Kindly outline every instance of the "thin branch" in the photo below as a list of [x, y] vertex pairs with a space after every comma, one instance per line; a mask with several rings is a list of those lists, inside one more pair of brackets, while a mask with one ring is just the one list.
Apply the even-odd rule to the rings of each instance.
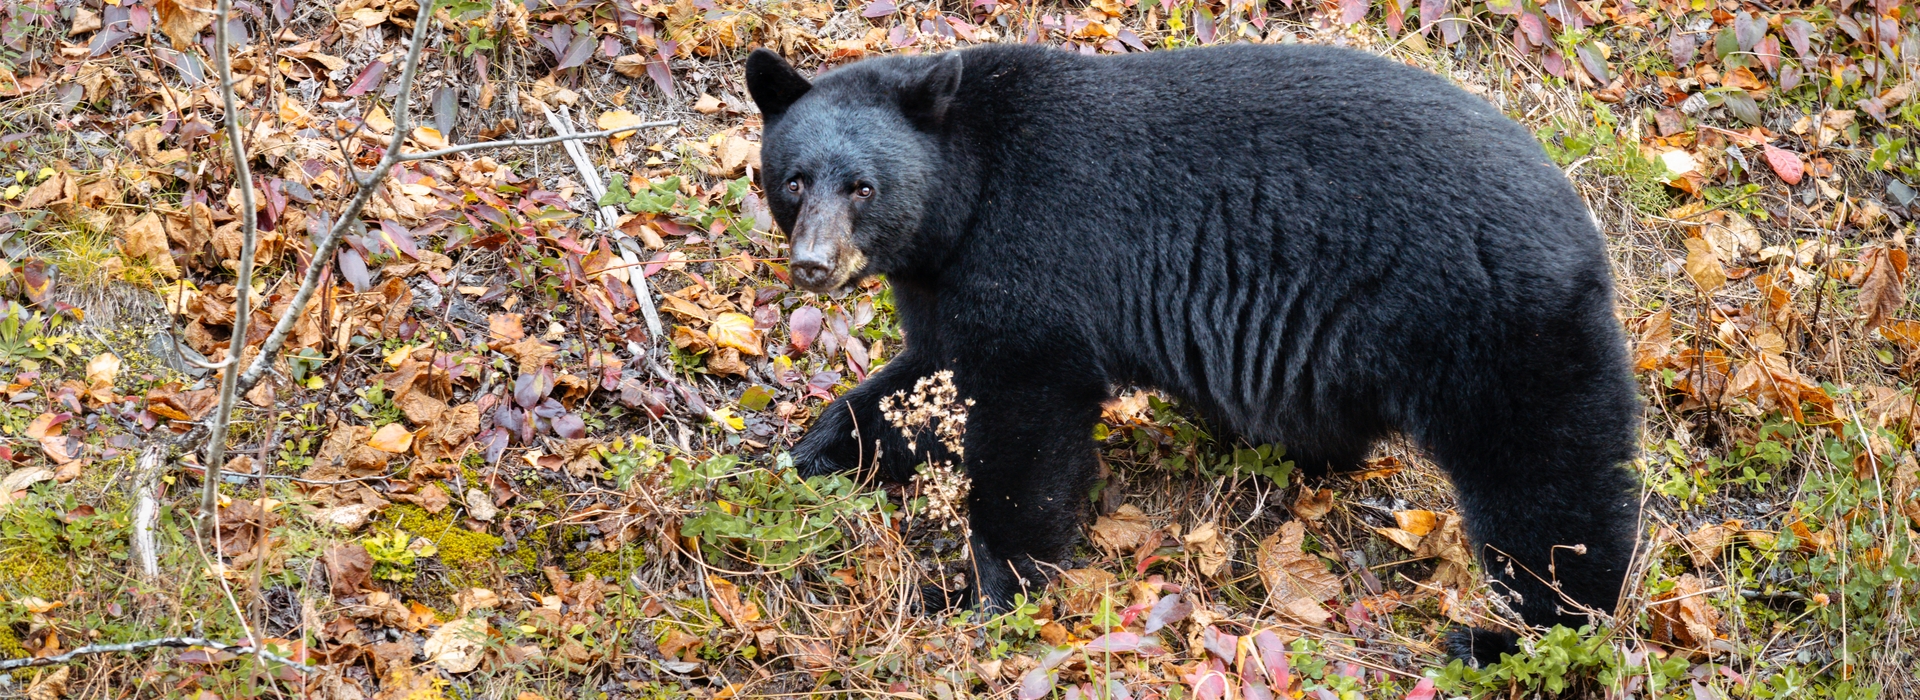
[[299, 673], [305, 674], [313, 671], [311, 667], [283, 656], [262, 650], [257, 651], [247, 645], [231, 645], [195, 637], [169, 637], [127, 643], [83, 646], [60, 655], [42, 658], [27, 658], [0, 660], [0, 671], [65, 664], [83, 656], [110, 653], [122, 653], [162, 647], [202, 647], [228, 653], [255, 655], [283, 664]]
[[430, 21], [434, 0], [427, 0], [420, 8], [398, 86], [398, 95], [391, 113], [393, 136], [381, 160], [364, 178], [352, 177], [358, 189], [345, 208], [337, 215], [324, 238], [318, 243], [299, 287], [289, 304], [287, 313], [279, 318], [254, 360], [240, 376], [237, 389], [241, 394], [255, 385], [264, 375], [318, 288], [321, 280], [331, 266], [327, 263], [348, 229], [361, 226], [359, 214], [392, 168], [401, 162], [427, 159], [482, 148], [542, 145], [566, 140], [596, 138], [632, 130], [669, 125], [677, 122], [652, 122], [621, 129], [551, 138], [484, 142], [457, 146], [422, 153], [406, 154], [400, 149], [409, 132], [407, 117], [411, 96], [411, 87], [425, 41], [426, 28]]
[[225, 113], [224, 120], [241, 201], [242, 246], [236, 271], [234, 313], [231, 339], [223, 370], [218, 404], [210, 431], [207, 460], [207, 477], [204, 481], [198, 519], [199, 529], [204, 533], [212, 528], [217, 499], [219, 476], [225, 457], [225, 438], [236, 398], [240, 359], [246, 347], [247, 327], [250, 316], [250, 296], [258, 217], [230, 63], [231, 37], [231, 0], [219, 0], [214, 23], [216, 42], [215, 61]]
[[392, 167], [400, 161], [402, 145], [409, 131], [407, 124], [412, 85], [420, 59], [435, 1], [426, 0], [418, 10], [391, 115], [393, 134], [382, 158], [365, 179], [352, 177], [357, 187], [355, 196], [333, 221], [326, 236], [318, 245], [286, 314], [279, 319], [254, 361], [241, 376], [242, 391], [257, 383], [270, 365], [271, 359], [285, 341], [297, 319], [301, 317], [323, 275], [330, 266], [326, 263], [348, 229], [359, 224], [359, 214]]
[[573, 133], [550, 137], [479, 142], [459, 145], [427, 152], [405, 154], [398, 158], [401, 162], [431, 159], [473, 150], [492, 148], [530, 147], [576, 140], [590, 140], [648, 128], [676, 125], [679, 120], [663, 120], [603, 131]]

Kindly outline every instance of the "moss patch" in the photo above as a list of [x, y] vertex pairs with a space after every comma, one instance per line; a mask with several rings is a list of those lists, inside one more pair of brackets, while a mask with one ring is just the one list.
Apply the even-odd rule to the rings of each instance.
[[10, 659], [23, 658], [29, 655], [23, 646], [10, 624], [0, 624], [0, 658]]
[[501, 556], [498, 550], [505, 542], [502, 538], [489, 534], [471, 531], [458, 526], [454, 521], [454, 510], [447, 509], [438, 514], [430, 513], [418, 506], [398, 504], [387, 509], [398, 528], [414, 536], [426, 539], [434, 543], [439, 558], [452, 569], [467, 570], [501, 561]]
[[0, 593], [10, 598], [35, 597], [50, 599], [58, 597], [68, 589], [75, 573], [69, 563], [56, 556], [51, 556], [25, 548], [14, 548], [0, 553], [0, 570], [7, 573], [0, 577]]

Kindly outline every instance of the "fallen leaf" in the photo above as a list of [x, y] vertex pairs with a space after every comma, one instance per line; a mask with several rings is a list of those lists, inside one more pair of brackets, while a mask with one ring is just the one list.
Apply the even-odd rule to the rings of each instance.
[[716, 345], [734, 348], [744, 353], [757, 356], [763, 354], [759, 331], [755, 329], [753, 319], [745, 314], [733, 312], [727, 312], [716, 315], [707, 333]]
[[1290, 521], [1260, 543], [1255, 564], [1267, 589], [1267, 601], [1271, 607], [1303, 621], [1318, 624], [1309, 610], [1319, 609], [1319, 602], [1336, 596], [1341, 590], [1340, 581], [1319, 558], [1304, 551], [1305, 527], [1300, 521]]
[[1408, 510], [1395, 512], [1394, 516], [1398, 527], [1416, 536], [1424, 536], [1433, 530], [1438, 522], [1438, 514], [1428, 510]]
[[26, 689], [25, 696], [29, 700], [59, 700], [66, 695], [72, 667], [63, 665], [51, 670], [40, 673]]
[[1688, 237], [1685, 242], [1688, 253], [1685, 264], [1685, 270], [1689, 277], [1703, 293], [1710, 294], [1726, 283], [1727, 274], [1711, 245], [1706, 239], [1697, 237]]
[[1112, 555], [1128, 554], [1138, 549], [1154, 528], [1143, 511], [1131, 504], [1123, 504], [1110, 516], [1100, 516], [1092, 528], [1090, 539], [1096, 546]]
[[1860, 286], [1860, 293], [1856, 302], [1862, 315], [1865, 328], [1870, 330], [1884, 324], [1905, 302], [1905, 285], [1908, 272], [1908, 256], [1906, 250], [1887, 244], [1869, 247], [1862, 251], [1859, 262], [1849, 282]]
[[1195, 528], [1182, 537], [1187, 552], [1195, 556], [1197, 568], [1203, 576], [1214, 577], [1224, 569], [1229, 559], [1229, 549], [1226, 536], [1220, 533], [1214, 522], [1207, 522]]
[[398, 454], [407, 452], [411, 446], [414, 435], [399, 423], [389, 423], [376, 431], [368, 441], [367, 446], [387, 453]]
[[478, 667], [483, 657], [484, 644], [490, 629], [486, 620], [481, 618], [464, 618], [444, 624], [426, 640], [423, 650], [429, 660], [447, 673], [458, 674], [472, 671]]
[[459, 613], [463, 617], [473, 610], [497, 608], [502, 602], [498, 595], [489, 589], [476, 587], [462, 590], [455, 593], [453, 599], [458, 609]]
[[1470, 588], [1476, 582], [1471, 570], [1473, 557], [1459, 515], [1452, 513], [1438, 514], [1434, 529], [1423, 538], [1419, 549], [1414, 552], [1417, 557], [1430, 557], [1439, 560], [1429, 580], [1434, 583], [1458, 589]]
[[1798, 155], [1767, 143], [1763, 150], [1763, 156], [1776, 175], [1789, 185], [1797, 185], [1803, 177], [1805, 171], [1805, 167]]
[[[635, 126], [645, 122], [641, 117], [627, 110], [612, 110], [603, 113], [597, 118], [596, 123], [600, 130], [610, 130]], [[609, 137], [609, 144], [616, 154], [624, 151], [626, 141], [634, 136], [639, 131], [626, 131]]]
[[1729, 519], [1722, 523], [1705, 525], [1684, 538], [1689, 557], [1697, 569], [1706, 569], [1724, 548], [1732, 542], [1735, 536], [1742, 532], [1743, 525], [1742, 521]]
[[1662, 644], [1683, 649], [1696, 658], [1706, 657], [1718, 636], [1717, 631], [1720, 624], [1720, 615], [1707, 598], [1705, 588], [1701, 580], [1692, 574], [1684, 574], [1676, 581], [1673, 589], [1656, 597], [1649, 606], [1653, 639]]
[[153, 7], [162, 31], [172, 40], [175, 49], [184, 49], [192, 45], [198, 34], [212, 24], [215, 16], [213, 0], [156, 0]]
[[1332, 510], [1333, 500], [1333, 492], [1329, 489], [1317, 489], [1308, 487], [1302, 489], [1293, 506], [1293, 511], [1296, 516], [1308, 521], [1318, 521]]
[[12, 471], [5, 477], [0, 479], [0, 508], [24, 497], [26, 489], [34, 484], [52, 479], [55, 475], [52, 470], [41, 467], [29, 467]]
[[710, 575], [707, 580], [710, 596], [716, 612], [727, 622], [743, 632], [752, 632], [752, 624], [760, 619], [760, 612], [757, 606], [750, 600], [745, 599], [737, 586], [724, 578]]
[[103, 353], [88, 361], [86, 376], [88, 387], [88, 396], [101, 405], [112, 403], [116, 398], [113, 392], [113, 387], [122, 366], [120, 358], [112, 353]]
[[362, 544], [349, 542], [326, 548], [322, 558], [327, 571], [331, 595], [336, 598], [355, 598], [366, 586], [372, 569], [372, 558]]

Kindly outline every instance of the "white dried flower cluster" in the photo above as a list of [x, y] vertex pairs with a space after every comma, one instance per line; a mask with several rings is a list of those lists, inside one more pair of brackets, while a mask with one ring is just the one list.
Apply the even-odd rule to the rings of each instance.
[[906, 437], [909, 451], [917, 451], [916, 436], [921, 430], [930, 430], [955, 457], [964, 457], [963, 439], [967, 418], [967, 409], [973, 405], [973, 400], [960, 401], [950, 370], [943, 370], [917, 380], [911, 393], [897, 392], [881, 399], [880, 406], [884, 417]]
[[[963, 458], [967, 410], [974, 402], [960, 399], [950, 371], [943, 370], [917, 380], [911, 392], [898, 392], [882, 399], [880, 406], [883, 416], [903, 434], [910, 451], [918, 452], [917, 437], [922, 431], [931, 432], [956, 459]], [[914, 476], [911, 483], [927, 498], [927, 515], [949, 528], [966, 532], [966, 502], [972, 482], [952, 460], [930, 458]]]
[[966, 532], [966, 502], [971, 486], [971, 479], [954, 467], [951, 461], [943, 461], [925, 463], [912, 479], [912, 483], [927, 499], [926, 515], [944, 524], [946, 528]]

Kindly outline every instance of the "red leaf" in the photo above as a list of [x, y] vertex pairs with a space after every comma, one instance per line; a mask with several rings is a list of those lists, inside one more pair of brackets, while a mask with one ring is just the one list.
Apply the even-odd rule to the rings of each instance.
[[868, 18], [875, 18], [887, 16], [896, 12], [898, 8], [892, 0], [877, 0], [867, 5], [867, 6], [862, 12], [862, 16]]
[[1518, 21], [1520, 29], [1524, 32], [1528, 40], [1535, 45], [1543, 45], [1547, 39], [1543, 22], [1537, 14], [1531, 13], [1522, 13]]
[[357, 293], [363, 293], [371, 288], [371, 275], [364, 260], [358, 251], [349, 247], [340, 249], [337, 257], [339, 267], [343, 277], [352, 285]]
[[1785, 23], [1781, 29], [1799, 56], [1806, 57], [1811, 53], [1811, 47], [1810, 38], [1814, 31], [1813, 26], [1803, 19], [1796, 18]]
[[656, 59], [647, 63], [647, 73], [660, 88], [664, 94], [669, 96], [673, 95], [673, 83], [668, 61], [677, 49], [677, 42], [663, 38], [659, 43]]
[[810, 306], [801, 306], [792, 313], [789, 322], [792, 346], [796, 353], [804, 353], [818, 336], [822, 327], [823, 315], [817, 308]]
[[384, 76], [388, 66], [386, 61], [377, 60], [367, 66], [356, 79], [343, 93], [347, 96], [358, 96], [366, 93], [377, 87]]
[[1341, 11], [1339, 20], [1341, 24], [1346, 25], [1356, 24], [1364, 19], [1368, 10], [1369, 0], [1340, 0], [1339, 4]]
[[1778, 176], [1789, 185], [1797, 185], [1803, 177], [1805, 168], [1797, 155], [1789, 151], [1767, 144], [1764, 148], [1764, 156], [1769, 165]]
[[1431, 678], [1422, 678], [1409, 693], [1405, 696], [1404, 700], [1433, 700], [1436, 696], [1437, 691], [1434, 682]]

